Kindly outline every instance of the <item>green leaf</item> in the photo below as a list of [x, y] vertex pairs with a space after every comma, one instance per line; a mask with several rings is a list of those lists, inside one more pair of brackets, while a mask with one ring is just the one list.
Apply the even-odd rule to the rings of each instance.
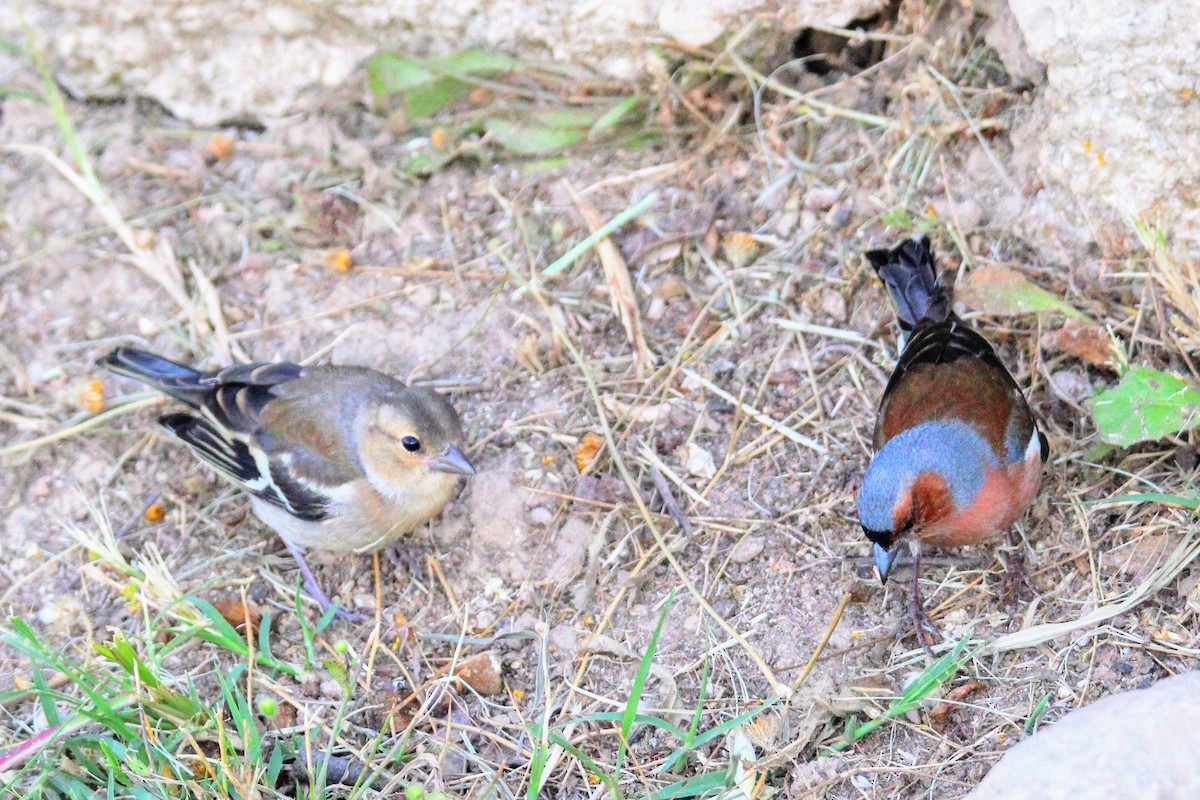
[[196, 631], [199, 637], [211, 643], [216, 644], [236, 654], [245, 656], [250, 652], [245, 640], [213, 605], [207, 601], [200, 598], [191, 598], [190, 602], [206, 617], [211, 627], [206, 630]]
[[500, 119], [493, 118], [485, 121], [485, 129], [492, 139], [505, 148], [518, 155], [541, 155], [558, 151], [577, 143], [586, 137], [587, 129], [571, 129], [531, 126]]
[[1200, 425], [1200, 392], [1178, 376], [1145, 367], [1133, 367], [1125, 373], [1116, 387], [1103, 391], [1087, 401], [1102, 439], [1106, 442], [1122, 446], [1129, 446], [1139, 442], [1156, 440], [1173, 435]]
[[470, 84], [456, 78], [442, 77], [414, 89], [406, 94], [406, 112], [409, 119], [413, 120], [431, 116], [459, 98], [469, 90]]
[[403, 169], [406, 174], [421, 177], [426, 177], [439, 171], [453, 160], [455, 154], [449, 150], [443, 151], [435, 149], [431, 146], [424, 149], [413, 152], [403, 165]]
[[550, 731], [547, 735], [549, 740], [580, 761], [584, 768], [604, 783], [614, 797], [620, 797], [618, 780], [606, 772], [589, 756], [556, 732]]
[[149, 689], [153, 690], [162, 688], [161, 683], [149, 666], [140, 658], [131, 643], [118, 631], [114, 631], [113, 638], [110, 643], [93, 643], [93, 648], [102, 655], [120, 666], [132, 677]]
[[727, 732], [757, 716], [774, 705], [780, 698], [772, 698], [763, 703], [728, 720], [696, 736], [693, 742], [694, 747], [699, 747], [715, 737], [722, 736]]
[[464, 76], [485, 76], [514, 70], [520, 64], [516, 60], [504, 55], [476, 48], [472, 48], [438, 59], [431, 59], [429, 63], [432, 69], [442, 74]]
[[905, 207], [899, 206], [887, 211], [881, 216], [881, 220], [887, 227], [908, 230], [912, 229], [914, 225], [914, 219], [911, 213]]
[[4, 86], [0, 86], [0, 99], [7, 97], [11, 97], [31, 101], [43, 105], [47, 105], [46, 99], [39, 95], [26, 91]]
[[[621, 711], [601, 712], [581, 717], [567, 719], [556, 723], [551, 727], [558, 728], [585, 723], [601, 721], [616, 721], [624, 719], [625, 712]], [[686, 735], [683, 730], [668, 722], [659, 718], [644, 714], [635, 714], [634, 723], [656, 727], [669, 733], [683, 741]]]
[[530, 117], [530, 121], [534, 126], [558, 129], [582, 129], [587, 130], [593, 127], [600, 118], [598, 111], [588, 108], [566, 108], [564, 109], [551, 109], [534, 112]]
[[[724, 735], [734, 728], [750, 720], [775, 704], [779, 698], [775, 698], [764, 703], [697, 735], [692, 734], [684, 741], [684, 745], [678, 748], [669, 755], [659, 770], [660, 775], [667, 773], [691, 751], [697, 749], [711, 739]], [[698, 707], [698, 712], [703, 707]]]
[[466, 79], [484, 77], [511, 70], [517, 66], [517, 62], [508, 57], [473, 48], [443, 58], [418, 59], [391, 52], [379, 53], [367, 62], [368, 85], [377, 102], [383, 104], [396, 94], [404, 93], [407, 115], [412, 119], [430, 116], [466, 93], [472, 84]]
[[1035, 285], [1015, 270], [999, 266], [986, 266], [972, 270], [957, 289], [956, 294], [968, 307], [981, 312], [1002, 316], [1014, 316], [1047, 312], [1056, 312], [1068, 317], [1097, 324], [1087, 316], [1053, 294]]
[[830, 745], [829, 749], [836, 751], [844, 750], [851, 744], [860, 740], [889, 720], [906, 714], [919, 707], [924, 700], [942, 685], [954, 677], [978, 651], [965, 652], [971, 637], [967, 634], [952, 649], [927, 666], [908, 686], [903, 696], [893, 700], [884, 712], [860, 725], [854, 716], [848, 717], [843, 737]]
[[434, 80], [436, 74], [420, 61], [393, 53], [380, 53], [369, 60], [367, 64], [368, 86], [378, 101], [384, 101], [393, 94], [411, 89]]

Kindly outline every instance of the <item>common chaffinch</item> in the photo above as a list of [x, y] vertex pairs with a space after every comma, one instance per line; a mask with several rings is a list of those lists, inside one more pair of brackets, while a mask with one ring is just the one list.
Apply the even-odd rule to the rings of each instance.
[[900, 242], [895, 248], [867, 251], [866, 256], [889, 291], [905, 342], [897, 364], [881, 399], [873, 440], [875, 454], [867, 470], [857, 500], [860, 523], [873, 548], [881, 583], [886, 581], [905, 542], [912, 553], [914, 572], [910, 612], [919, 643], [928, 651], [925, 627], [933, 628], [921, 604], [918, 583], [919, 560], [923, 544], [941, 547], [977, 544], [1009, 528], [1029, 508], [1037, 492], [1050, 451], [1022, 392], [987, 341], [952, 312], [950, 290], [939, 281], [929, 239], [921, 237]]
[[454, 493], [460, 478], [476, 472], [459, 447], [463, 434], [459, 415], [444, 397], [427, 388], [409, 387], [373, 369], [345, 366], [302, 366], [292, 363], [250, 364], [203, 372], [139, 349], [120, 347], [98, 362], [113, 372], [141, 381], [190, 406], [192, 411], [168, 414], [159, 420], [166, 430], [189, 446], [197, 456], [248, 492], [256, 515], [279, 534], [299, 565], [308, 591], [325, 611], [331, 604], [303, 558], [306, 548], [359, 553], [377, 551], [438, 514]]

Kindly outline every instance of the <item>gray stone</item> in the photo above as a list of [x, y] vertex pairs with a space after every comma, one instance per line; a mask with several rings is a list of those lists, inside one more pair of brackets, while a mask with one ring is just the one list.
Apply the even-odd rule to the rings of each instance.
[[1065, 204], [1079, 203], [1090, 216], [1109, 222], [1117, 230], [1130, 233], [1129, 218], [1137, 216], [1162, 223], [1168, 232], [1194, 244], [1200, 241], [1200, 169], [1196, 168], [1196, 154], [1200, 141], [1200, 97], [1197, 93], [1196, 64], [1200, 48], [1200, 31], [1193, 4], [1162, 0], [1010, 0], [1009, 5], [1031, 54], [1047, 66], [1047, 77], [1028, 119], [1014, 133], [1015, 154], [1029, 158], [1047, 183], [1069, 192]]
[[1181, 800], [1200, 798], [1200, 758], [1196, 758], [1200, 735], [1200, 670], [1163, 680], [1150, 688], [1116, 694], [1073, 712], [1011, 749], [969, 796], [968, 800]]
[[756, 535], [748, 535], [739, 540], [732, 549], [730, 554], [730, 558], [734, 563], [744, 564], [756, 558], [762, 553], [765, 548], [765, 537]]
[[91, 0], [28, 0], [24, 3], [0, 2], [0, 38], [24, 43], [26, 22], [59, 78], [75, 95], [108, 99], [139, 95], [157, 100], [179, 118], [204, 126], [231, 119], [254, 119], [266, 122], [314, 108], [355, 73], [361, 63], [382, 47], [420, 56], [446, 54], [468, 47], [482, 47], [523, 58], [570, 63], [622, 78], [665, 69], [656, 54], [661, 38], [672, 39], [693, 47], [707, 45], [724, 32], [740, 27], [753, 15], [774, 12], [783, 29], [812, 25], [839, 26], [880, 9], [884, 0], [793, 0], [782, 7], [769, 0], [592, 0], [567, 4], [554, 0], [340, 0], [319, 3], [253, 2], [246, 0], [128, 0], [104, 4]]

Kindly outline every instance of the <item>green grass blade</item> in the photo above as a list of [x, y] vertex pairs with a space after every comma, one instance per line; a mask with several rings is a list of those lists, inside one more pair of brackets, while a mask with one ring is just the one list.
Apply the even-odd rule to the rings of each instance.
[[1080, 501], [1083, 506], [1098, 505], [1114, 505], [1150, 502], [1196, 511], [1200, 510], [1200, 497], [1154, 492], [1137, 493], [1110, 498], [1102, 498]]
[[[626, 711], [616, 711], [612, 712], [602, 712], [553, 723], [552, 728], [560, 728], [577, 724], [602, 721], [616, 721], [624, 719]], [[636, 714], [634, 720], [636, 724], [648, 725], [668, 732], [685, 742], [687, 734], [680, 728], [662, 719], [644, 714]]]
[[617, 779], [607, 773], [589, 756], [577, 747], [569, 742], [558, 733], [551, 731], [548, 735], [549, 740], [561, 747], [578, 760], [589, 772], [597, 777], [610, 791], [614, 797], [620, 797], [621, 795]]
[[1024, 726], [1024, 732], [1028, 734], [1035, 731], [1041, 719], [1049, 708], [1049, 704], [1052, 694], [1047, 692], [1039, 701], [1032, 711]]
[[843, 750], [863, 738], [875, 729], [893, 718], [904, 715], [919, 707], [925, 698], [955, 676], [962, 667], [974, 656], [976, 651], [965, 652], [970, 638], [966, 635], [955, 647], [927, 667], [910, 685], [903, 696], [894, 700], [882, 714], [860, 725], [853, 726], [843, 738], [830, 745], [830, 749], [837, 751]]
[[597, 119], [591, 127], [588, 133], [588, 140], [595, 140], [601, 137], [616, 126], [642, 102], [642, 96], [634, 94], [617, 102]]
[[620, 776], [629, 737], [636, 717], [641, 695], [648, 680], [658, 642], [666, 620], [676, 597], [675, 590], [672, 590], [665, 603], [657, 625], [652, 635], [635, 677], [622, 719], [619, 746], [616, 761], [616, 774]]
[[703, 773], [671, 784], [645, 797], [643, 800], [671, 800], [723, 793], [732, 786], [732, 776], [729, 770], [719, 772]]
[[725, 735], [730, 730], [757, 716], [778, 702], [780, 698], [774, 698], [758, 706], [734, 717], [697, 736], [693, 742], [694, 747], [699, 747], [716, 737]]
[[542, 275], [547, 276], [556, 275], [569, 268], [581, 256], [592, 249], [600, 241], [628, 222], [641, 214], [657, 201], [657, 193], [651, 193], [636, 204], [617, 215], [568, 251], [543, 270]]

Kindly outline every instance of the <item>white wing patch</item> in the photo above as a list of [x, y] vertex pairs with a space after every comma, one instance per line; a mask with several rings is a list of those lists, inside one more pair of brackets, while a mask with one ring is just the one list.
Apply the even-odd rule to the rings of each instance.
[[1041, 443], [1040, 434], [1035, 424], [1031, 439], [1025, 451], [1024, 461], [1032, 461], [1035, 457], [1040, 461], [1041, 455]]

